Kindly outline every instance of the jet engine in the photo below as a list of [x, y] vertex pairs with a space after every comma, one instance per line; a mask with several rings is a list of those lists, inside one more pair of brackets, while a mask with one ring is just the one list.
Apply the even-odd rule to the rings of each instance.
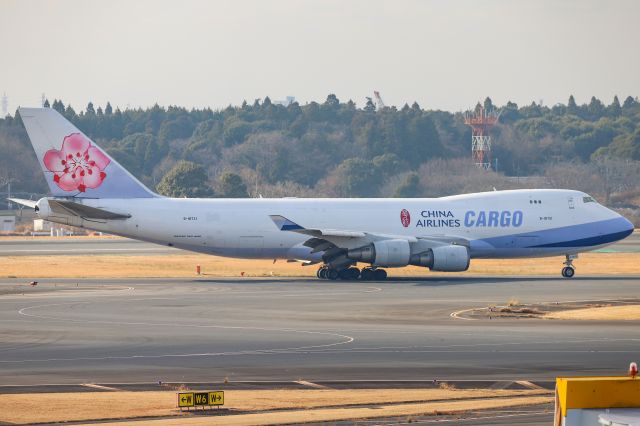
[[347, 258], [357, 261], [369, 263], [383, 267], [400, 267], [409, 265], [424, 266], [434, 271], [453, 272], [458, 272], [467, 270], [470, 262], [470, 257], [468, 247], [461, 245], [448, 245], [435, 247], [419, 253], [411, 254], [411, 248], [408, 240], [396, 239], [377, 241], [372, 244], [360, 248], [347, 250]]
[[468, 247], [461, 245], [447, 245], [445, 246], [439, 246], [411, 256], [409, 264], [428, 267], [431, 271], [456, 272], [464, 271], [468, 269], [470, 262], [470, 257]]
[[41, 198], [36, 204], [35, 210], [39, 217], [44, 218], [48, 218], [51, 214], [51, 209], [49, 205], [48, 200], [45, 198]]
[[408, 241], [401, 239], [391, 239], [389, 240], [377, 241], [372, 244], [356, 249], [352, 249], [348, 250], [347, 257], [353, 260], [369, 263], [383, 267], [401, 267], [409, 264], [411, 253], [411, 249]]

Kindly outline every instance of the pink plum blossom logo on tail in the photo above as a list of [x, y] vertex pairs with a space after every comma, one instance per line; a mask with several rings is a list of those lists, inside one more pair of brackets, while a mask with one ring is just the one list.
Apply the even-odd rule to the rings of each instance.
[[93, 189], [99, 187], [107, 176], [104, 171], [110, 162], [109, 158], [96, 147], [83, 135], [79, 133], [74, 133], [65, 137], [60, 150], [52, 149], [45, 153], [43, 161], [47, 169], [54, 173], [53, 180], [63, 191], [76, 191], [85, 192], [87, 188]]
[[409, 211], [405, 209], [403, 209], [400, 214], [400, 219], [402, 224], [405, 228], [409, 226], [411, 220]]

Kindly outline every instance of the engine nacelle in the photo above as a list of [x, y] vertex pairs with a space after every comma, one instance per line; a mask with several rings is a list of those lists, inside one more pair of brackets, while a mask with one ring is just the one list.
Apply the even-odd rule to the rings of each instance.
[[348, 251], [347, 257], [354, 260], [364, 262], [371, 263], [377, 266], [386, 267], [400, 267], [408, 265], [411, 255], [411, 249], [408, 241], [401, 239], [393, 239], [389, 240], [377, 241], [370, 245], [356, 249], [352, 249]]
[[413, 265], [427, 267], [431, 270], [435, 271], [452, 272], [460, 272], [468, 269], [470, 262], [470, 257], [468, 247], [461, 245], [452, 245], [440, 246], [415, 254], [411, 254], [410, 244], [407, 240], [397, 239], [377, 241], [372, 244], [356, 249], [350, 249], [347, 254], [347, 258], [362, 262], [371, 263], [377, 266], [386, 267], [400, 267], [409, 265]]
[[45, 198], [41, 198], [36, 204], [35, 210], [37, 214], [39, 217], [44, 219], [48, 218], [51, 214], [51, 209], [49, 205], [48, 200]]
[[461, 245], [449, 245], [443, 246], [435, 247], [419, 254], [411, 255], [410, 264], [415, 265], [428, 267], [431, 271], [457, 272], [466, 271], [470, 263], [470, 257], [468, 247]]

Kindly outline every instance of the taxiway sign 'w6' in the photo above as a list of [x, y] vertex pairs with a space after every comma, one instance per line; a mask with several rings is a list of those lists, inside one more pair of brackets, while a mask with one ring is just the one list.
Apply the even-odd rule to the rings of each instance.
[[[22, 108], [20, 113], [50, 189], [51, 196], [36, 201], [12, 199], [18, 203], [34, 208], [40, 217], [47, 220], [193, 251], [231, 257], [299, 260], [308, 264], [321, 263], [317, 277], [332, 279], [386, 279], [385, 267], [423, 266], [432, 270], [453, 272], [467, 270], [472, 258], [532, 257], [566, 255], [562, 276], [574, 276], [572, 261], [579, 252], [592, 250], [625, 238], [634, 230], [627, 219], [599, 204], [586, 193], [570, 190], [510, 190], [423, 199], [182, 199], [163, 197], [152, 192], [55, 110], [47, 108], [30, 109]], [[370, 265], [360, 270], [356, 266], [358, 262]]]

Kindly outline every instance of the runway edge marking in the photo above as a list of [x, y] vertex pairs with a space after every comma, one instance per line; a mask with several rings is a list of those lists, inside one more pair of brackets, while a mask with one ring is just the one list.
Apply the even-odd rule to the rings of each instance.
[[317, 389], [331, 389], [330, 387], [311, 382], [304, 380], [300, 380], [292, 382], [298, 384], [305, 386], [311, 387]]
[[113, 391], [122, 391], [122, 389], [118, 389], [118, 388], [101, 385], [90, 383], [84, 383], [80, 384], [80, 385], [85, 387], [102, 390]]

